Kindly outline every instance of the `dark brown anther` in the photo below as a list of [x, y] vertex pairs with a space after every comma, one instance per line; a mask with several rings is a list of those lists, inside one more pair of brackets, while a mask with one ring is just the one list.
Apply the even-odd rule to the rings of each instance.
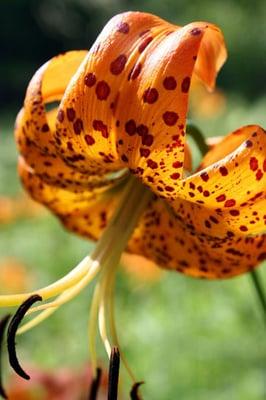
[[88, 400], [96, 400], [97, 398], [98, 391], [100, 386], [101, 377], [102, 373], [102, 370], [99, 368], [97, 368], [96, 373], [96, 377], [94, 377], [94, 378], [91, 385]]
[[117, 347], [113, 347], [111, 353], [110, 361], [109, 365], [109, 369], [108, 390], [108, 400], [117, 400], [118, 392], [119, 373], [120, 361], [120, 355], [119, 351]]
[[7, 395], [4, 389], [2, 379], [2, 363], [1, 358], [2, 360], [1, 354], [2, 356], [3, 343], [4, 335], [7, 324], [11, 316], [12, 315], [5, 315], [0, 321], [0, 396], [5, 399], [8, 399]]
[[139, 388], [143, 383], [144, 385], [144, 382], [142, 381], [140, 382], [138, 382], [134, 383], [134, 384], [131, 389], [130, 394], [130, 399], [135, 400], [141, 400], [141, 398], [138, 392]]
[[9, 360], [11, 366], [18, 375], [27, 380], [31, 377], [23, 370], [19, 363], [16, 352], [16, 345], [15, 341], [16, 333], [20, 324], [26, 313], [34, 303], [38, 301], [42, 301], [42, 297], [36, 294], [31, 296], [24, 302], [20, 306], [17, 310], [15, 314], [12, 318], [8, 327], [7, 338], [7, 344], [8, 348]]

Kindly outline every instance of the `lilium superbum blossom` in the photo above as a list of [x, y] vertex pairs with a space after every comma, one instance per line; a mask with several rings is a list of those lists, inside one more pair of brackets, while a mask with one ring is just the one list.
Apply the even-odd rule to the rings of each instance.
[[[84, 237], [98, 241], [95, 250], [66, 276], [49, 286], [35, 291], [44, 300], [58, 296], [53, 302], [32, 308], [29, 312], [43, 310], [38, 316], [21, 327], [17, 333], [24, 332], [37, 324], [78, 293], [100, 272], [92, 303], [89, 327], [89, 344], [93, 366], [96, 371], [95, 339], [98, 314], [100, 335], [110, 356], [111, 344], [118, 344], [112, 309], [112, 295], [116, 266], [123, 251], [144, 256], [162, 267], [192, 276], [211, 279], [232, 277], [253, 269], [266, 257], [265, 213], [266, 173], [266, 135], [264, 130], [256, 125], [242, 127], [226, 137], [206, 154], [197, 173], [187, 175], [185, 137], [189, 89], [193, 73], [211, 90], [215, 87], [216, 76], [226, 59], [226, 50], [222, 33], [216, 26], [203, 22], [195, 22], [182, 27], [171, 24], [151, 14], [128, 12], [116, 16], [109, 21], [89, 51], [71, 51], [53, 58], [38, 70], [29, 84], [24, 105], [16, 120], [16, 138], [20, 154], [19, 171], [23, 184], [33, 198], [47, 206], [68, 229]], [[0, 305], [15, 306], [26, 300], [31, 293], [0, 297]]]

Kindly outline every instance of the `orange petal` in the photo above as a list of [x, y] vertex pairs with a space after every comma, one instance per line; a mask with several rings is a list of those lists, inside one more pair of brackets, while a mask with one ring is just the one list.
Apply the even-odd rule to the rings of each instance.
[[[203, 160], [202, 167], [207, 167], [180, 182], [179, 199], [172, 202], [173, 209], [184, 218], [189, 216], [197, 230], [220, 237], [224, 236], [228, 231], [239, 235], [258, 234], [265, 231], [266, 221], [265, 211], [266, 201], [266, 158], [265, 154], [266, 142], [266, 135], [264, 130], [257, 126], [246, 126], [234, 132], [228, 136], [210, 151]], [[219, 157], [225, 157], [218, 161]]]
[[[195, 66], [194, 72], [203, 82], [210, 91], [214, 90], [217, 75], [220, 69], [221, 69], [227, 58], [227, 52], [225, 44], [223, 35], [220, 29], [216, 26], [212, 24], [207, 24], [210, 29], [207, 29], [205, 32], [204, 39], [201, 44], [197, 60]], [[194, 23], [197, 28], [203, 28], [207, 26], [205, 22], [198, 23]]]
[[[212, 25], [192, 23], [182, 28], [170, 24], [150, 14], [132, 12], [118, 15], [107, 24], [69, 85], [60, 107], [56, 138], [58, 142], [58, 150], [63, 158], [77, 170], [91, 174], [99, 174], [103, 171], [115, 171], [128, 166], [132, 172], [139, 176], [161, 196], [170, 197], [178, 180], [182, 175], [184, 159], [184, 133], [186, 120], [188, 92], [196, 58], [209, 57], [208, 67], [212, 66], [211, 76], [201, 77], [209, 84], [221, 65], [222, 39], [220, 31]], [[205, 64], [202, 60], [198, 70], [201, 75]], [[205, 40], [216, 42], [212, 45], [208, 44], [201, 48]], [[79, 154], [80, 158], [72, 160], [74, 154]], [[173, 171], [173, 162], [178, 170]]]
[[99, 190], [91, 191], [85, 191], [76, 193], [54, 186], [48, 184], [44, 182], [36, 175], [32, 169], [28, 167], [23, 158], [19, 159], [19, 173], [23, 184], [33, 199], [41, 203], [50, 209], [61, 221], [66, 228], [75, 233], [93, 240], [98, 240], [103, 230], [106, 226], [114, 210], [117, 206], [120, 196], [120, 192], [116, 189], [115, 197], [111, 191], [106, 193]]
[[[158, 199], [151, 204], [142, 217], [128, 245], [128, 251], [141, 255], [153, 261], [161, 267], [177, 271], [193, 277], [208, 278], [208, 279], [227, 278], [241, 274], [255, 267], [266, 258], [266, 235], [259, 235], [251, 237], [238, 234], [229, 234], [222, 237], [217, 237], [211, 229], [206, 233], [201, 231], [194, 222], [197, 214], [193, 215], [184, 214], [174, 214], [169, 208], [164, 201]], [[184, 211], [185, 209], [185, 202], [183, 201]], [[199, 216], [201, 211], [197, 209]]]
[[[96, 187], [112, 185], [112, 179], [109, 177], [97, 176], [89, 176], [74, 170], [66, 164], [56, 152], [54, 135], [57, 112], [57, 105], [51, 111], [46, 111], [47, 104], [55, 100], [60, 100], [72, 76], [77, 69], [87, 52], [83, 51], [72, 51], [56, 57], [52, 59], [41, 68], [36, 73], [29, 85], [24, 105], [24, 107], [17, 116], [15, 133], [18, 146], [20, 153], [24, 158], [26, 162], [44, 182], [56, 186], [77, 192], [90, 189]], [[66, 144], [70, 147], [70, 143]]]

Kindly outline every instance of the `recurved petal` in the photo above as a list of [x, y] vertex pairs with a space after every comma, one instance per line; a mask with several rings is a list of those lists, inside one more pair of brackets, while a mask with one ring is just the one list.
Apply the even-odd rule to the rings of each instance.
[[[48, 153], [36, 145], [36, 143], [29, 138], [26, 131], [20, 121], [23, 116], [24, 111], [23, 108], [17, 116], [16, 127], [16, 140], [19, 151], [26, 163], [42, 181], [54, 186], [74, 192], [81, 192], [95, 189], [100, 187], [107, 189], [122, 180], [126, 174], [126, 171], [121, 171], [121, 173], [116, 176], [106, 175], [92, 175], [84, 174], [72, 168], [66, 164], [58, 154], [54, 153], [55, 154]], [[55, 122], [57, 114], [57, 107], [56, 109], [46, 112], [46, 119], [49, 125], [50, 132], [54, 132]]]
[[[16, 139], [20, 154], [23, 156], [26, 162], [43, 181], [49, 184], [77, 192], [103, 186], [109, 186], [113, 184], [113, 178], [105, 175], [92, 175], [84, 174], [76, 170], [67, 165], [67, 160], [64, 161], [56, 152], [55, 142], [60, 140], [54, 138], [56, 118], [62, 119], [64, 114], [58, 112], [58, 108], [54, 101], [61, 99], [70, 80], [87, 53], [84, 51], [71, 51], [53, 58], [40, 69], [36, 73], [29, 85], [26, 96], [24, 106], [17, 116], [15, 132]], [[80, 153], [72, 154], [72, 159], [76, 159], [80, 157]], [[67, 146], [71, 149], [71, 143], [67, 142]], [[123, 170], [120, 176], [123, 177]], [[51, 108], [49, 112], [46, 108]]]
[[[181, 28], [168, 23], [150, 14], [132, 12], [118, 15], [107, 24], [69, 85], [60, 106], [60, 112], [65, 116], [57, 123], [57, 139], [61, 141], [57, 147], [62, 157], [76, 169], [90, 174], [97, 173], [103, 170], [114, 171], [127, 167], [161, 196], [172, 197], [177, 181], [182, 178], [184, 159], [184, 137], [187, 109], [187, 103], [191, 77], [196, 59], [208, 58], [212, 69], [211, 76], [212, 81], [221, 64], [222, 43], [201, 47], [205, 40], [219, 42], [221, 34], [214, 26], [201, 23], [194, 23]], [[210, 77], [203, 75], [204, 62], [197, 61], [199, 74], [209, 85]], [[72, 162], [71, 157], [76, 153], [80, 154], [80, 159], [76, 159]], [[66, 145], [71, 142], [71, 149]]]
[[[102, 169], [111, 171], [115, 171], [128, 165], [130, 154], [126, 155], [123, 150], [126, 145], [128, 135], [124, 130], [133, 131], [131, 122], [125, 128], [125, 123], [130, 119], [126, 117], [129, 111], [128, 101], [134, 109], [134, 101], [130, 100], [133, 95], [134, 90], [131, 83], [137, 80], [142, 68], [141, 63], [137, 63], [139, 56], [151, 47], [151, 43], [160, 32], [169, 29], [169, 24], [150, 14], [129, 12], [115, 16], [106, 25], [89, 52], [81, 68], [73, 79], [60, 106], [60, 113], [64, 113], [65, 118], [58, 121], [57, 130], [57, 137], [62, 143], [57, 147], [63, 158], [71, 162], [70, 157], [77, 152], [82, 155], [83, 159], [73, 161], [72, 166], [77, 169], [89, 173], [99, 173]], [[67, 147], [67, 142], [71, 142], [73, 152]], [[119, 119], [122, 113], [126, 121]]]
[[221, 69], [227, 58], [227, 50], [225, 44], [223, 35], [221, 31], [217, 26], [204, 22], [193, 23], [197, 29], [208, 26], [208, 28], [205, 32], [204, 39], [201, 44], [195, 67], [194, 73], [203, 81], [207, 88], [211, 91], [214, 89], [217, 75], [220, 69]]
[[37, 147], [41, 150], [52, 155], [55, 154], [54, 139], [52, 130], [49, 125], [46, 114], [48, 105], [51, 105], [53, 109], [57, 106], [52, 102], [60, 101], [69, 82], [87, 53], [87, 51], [71, 51], [53, 58], [41, 67], [34, 75], [28, 86], [23, 108], [19, 115], [16, 125], [16, 129], [23, 130], [28, 139], [34, 142]]
[[266, 258], [266, 235], [256, 235], [252, 237], [246, 236], [242, 234], [229, 234], [217, 237], [212, 230], [204, 232], [195, 225], [189, 215], [174, 214], [163, 200], [157, 199], [151, 203], [143, 215], [128, 245], [128, 251], [144, 256], [164, 268], [175, 270], [189, 276], [212, 279], [227, 278], [241, 274], [255, 267]]
[[245, 236], [251, 234], [259, 234], [265, 232], [266, 228], [266, 133], [261, 127], [253, 125], [241, 128], [228, 136], [212, 149], [204, 158], [201, 166], [203, 169], [180, 182], [179, 198], [172, 202], [171, 205], [176, 213], [194, 227], [195, 231], [201, 232], [218, 237], [229, 235]]

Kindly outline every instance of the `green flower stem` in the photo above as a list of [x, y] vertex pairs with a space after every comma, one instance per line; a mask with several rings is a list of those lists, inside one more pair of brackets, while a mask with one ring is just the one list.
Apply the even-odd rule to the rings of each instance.
[[[208, 150], [208, 146], [206, 142], [205, 138], [203, 134], [200, 130], [193, 122], [189, 121], [187, 123], [186, 129], [186, 133], [192, 137], [197, 145], [202, 157], [206, 154]], [[261, 281], [259, 274], [257, 270], [253, 269], [250, 273], [252, 283], [257, 294], [258, 299], [261, 305], [263, 313], [266, 322], [266, 298], [262, 282]]]
[[265, 324], [266, 322], [266, 300], [264, 291], [260, 277], [258, 271], [254, 270], [253, 269], [250, 273], [250, 276], [257, 294], [260, 305], [261, 305], [265, 320]]

